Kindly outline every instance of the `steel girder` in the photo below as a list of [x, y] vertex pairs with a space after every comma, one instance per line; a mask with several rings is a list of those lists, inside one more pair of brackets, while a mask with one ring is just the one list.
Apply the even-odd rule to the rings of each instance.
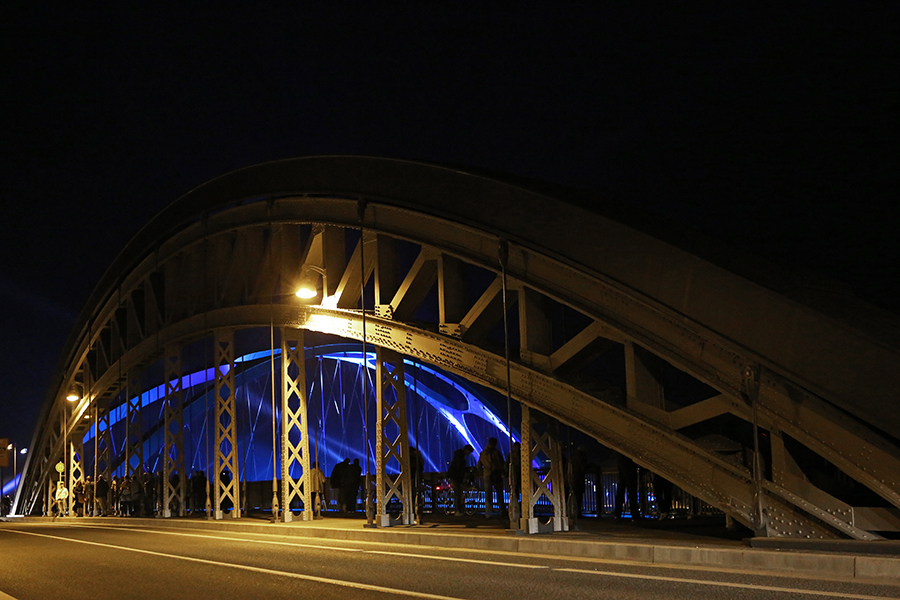
[[[855, 537], [866, 537], [854, 524], [858, 519], [797, 480], [802, 478], [784, 457], [779, 476], [768, 482], [755, 482], [748, 469], [723, 460], [678, 434], [679, 429], [727, 412], [750, 422], [753, 414], [745, 400], [743, 373], [749, 366], [758, 373], [759, 387], [754, 406], [759, 426], [796, 439], [896, 506], [900, 508], [900, 455], [893, 443], [810, 391], [810, 382], [647, 295], [592, 269], [562, 259], [523, 239], [511, 244], [508, 269], [512, 289], [519, 290], [521, 351], [513, 370], [518, 399], [584, 430], [742, 521], [773, 535], [830, 535], [838, 532]], [[96, 392], [77, 406], [65, 427], [72, 433], [79, 433], [78, 417], [93, 400], [109, 398], [118, 385], [114, 372], [148, 364], [166, 342], [184, 343], [219, 327], [268, 326], [270, 308], [259, 302], [288, 290], [317, 236], [321, 235], [321, 266], [326, 276], [324, 309], [354, 306], [358, 298], [359, 262], [340, 256], [334, 237], [345, 227], [357, 226], [356, 198], [288, 196], [226, 208], [157, 241], [154, 249], [122, 275], [115, 290], [90, 311], [90, 325], [73, 347], [63, 380], [65, 385], [84, 377], [86, 368], [94, 377]], [[385, 202], [370, 204], [367, 220], [366, 274], [378, 270], [376, 289], [384, 330], [375, 329], [369, 340], [446, 368], [452, 362], [459, 373], [501, 390], [495, 356], [480, 347], [497, 313], [499, 282], [491, 283], [475, 303], [467, 303], [460, 291], [459, 265], [465, 264], [496, 272], [498, 234]], [[637, 378], [626, 390], [629, 400], [625, 409], [603, 393], [586, 394], [562, 383], [555, 374], [584, 349], [601, 339], [647, 351], [714, 388], [720, 395], [676, 411], [642, 400]], [[552, 352], [541, 340], [548, 325], [541, 306], [549, 299], [591, 318], [590, 325]], [[441, 337], [396, 321], [410, 316], [434, 279], [438, 278]], [[385, 265], [390, 263], [391, 239], [421, 244], [420, 254], [406, 278], [392, 282]], [[435, 335], [425, 351], [407, 343], [400, 350], [381, 335], [398, 327], [413, 339]], [[52, 428], [40, 428], [35, 445], [59, 456]], [[764, 483], [763, 509], [773, 517], [766, 523], [759, 523], [756, 485]], [[281, 325], [308, 326], [280, 304]], [[43, 475], [30, 476], [23, 491], [33, 500]], [[478, 362], [457, 364], [461, 355]], [[585, 424], [579, 409], [592, 415]]]

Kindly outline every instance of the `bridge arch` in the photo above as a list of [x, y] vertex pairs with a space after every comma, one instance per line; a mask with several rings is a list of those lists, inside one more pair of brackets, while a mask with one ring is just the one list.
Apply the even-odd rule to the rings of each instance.
[[[731, 256], [681, 249], [669, 235], [655, 237], [572, 202], [567, 196], [447, 167], [395, 160], [353, 157], [311, 157], [268, 163], [230, 173], [193, 190], [160, 213], [121, 252], [94, 291], [64, 352], [58, 379], [45, 400], [18, 502], [33, 507], [68, 442], [85, 432], [84, 415], [115, 402], [132, 373], [211, 333], [272, 326], [363, 339], [363, 313], [358, 310], [364, 278], [376, 305], [365, 329], [366, 341], [500, 390], [506, 387], [506, 361], [496, 335], [503, 312], [500, 246], [507, 246], [508, 309], [513, 318], [510, 384], [515, 399], [591, 435], [766, 535], [872, 538], [897, 528], [900, 503], [900, 416], [893, 408], [900, 382], [896, 319], [868, 311], [851, 299], [825, 294], [817, 299], [757, 272], [747, 278], [727, 269]], [[851, 498], [815, 485], [798, 456], [809, 451], [878, 498], [878, 506], [854, 505]], [[315, 275], [322, 290], [315, 303], [302, 305], [288, 295], [303, 275]], [[734, 431], [729, 442], [743, 446], [754, 460], [734, 460], [715, 450], [717, 441]], [[762, 427], [768, 440], [757, 452], [745, 433]], [[74, 384], [86, 392], [73, 408], [65, 404], [64, 395]]]

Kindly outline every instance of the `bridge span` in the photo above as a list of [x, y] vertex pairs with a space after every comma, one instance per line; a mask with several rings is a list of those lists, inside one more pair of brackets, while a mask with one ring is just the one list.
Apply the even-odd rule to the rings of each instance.
[[[184, 511], [187, 477], [198, 459], [214, 484], [211, 508], [216, 517], [240, 516], [240, 484], [250, 442], [236, 421], [251, 368], [271, 373], [256, 401], [256, 447], [268, 436], [268, 475], [280, 481], [279, 506], [311, 506], [309, 475], [320, 446], [310, 418], [307, 341], [338, 338], [374, 353], [374, 364], [367, 359], [356, 413], [341, 412], [343, 426], [364, 426], [364, 458], [374, 460], [373, 520], [379, 527], [413, 520], [409, 398], [419, 398], [405, 372], [424, 364], [442, 377], [482, 388], [500, 399], [483, 419], [497, 431], [522, 440], [521, 460], [510, 476], [524, 482], [520, 516], [511, 525], [527, 532], [568, 527], [560, 424], [580, 430], [754, 530], [758, 535], [876, 540], [900, 532], [900, 411], [896, 410], [900, 378], [900, 320], [806, 277], [761, 265], [674, 231], [624, 219], [616, 206], [588, 205], [570, 195], [444, 166], [377, 158], [314, 156], [252, 166], [209, 181], [167, 207], [129, 242], [99, 282], [69, 340], [41, 412], [15, 508], [26, 515], [47, 506], [59, 477], [71, 489], [88, 475], [134, 474], [159, 466], [166, 516]], [[316, 287], [313, 298], [301, 301], [292, 294], [303, 282]], [[467, 424], [435, 405], [465, 439]], [[542, 520], [534, 511], [539, 502], [552, 507], [552, 517]]]

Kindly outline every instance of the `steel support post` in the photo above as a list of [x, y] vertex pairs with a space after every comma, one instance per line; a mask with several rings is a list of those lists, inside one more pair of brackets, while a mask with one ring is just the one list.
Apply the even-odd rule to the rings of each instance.
[[[561, 445], [559, 441], [558, 423], [554, 420], [547, 418], [542, 419], [543, 432], [539, 432], [535, 427], [539, 421], [532, 416], [532, 409], [522, 403], [522, 445], [521, 460], [522, 502], [522, 516], [520, 520], [520, 529], [529, 534], [553, 531], [568, 531], [568, 522], [565, 503], [564, 476], [562, 469]], [[545, 497], [553, 507], [553, 517], [547, 522], [543, 524], [535, 514], [534, 508], [541, 496]], [[536, 458], [542, 462], [549, 460], [549, 469], [543, 476], [532, 467]]]
[[163, 480], [159, 483], [164, 488], [162, 513], [164, 517], [171, 517], [174, 511], [180, 516], [186, 515], [185, 496], [185, 489], [187, 485], [187, 476], [185, 469], [183, 442], [183, 398], [184, 394], [182, 382], [181, 347], [175, 345], [166, 348], [164, 363], [165, 394], [164, 399], [164, 425]]
[[79, 482], [84, 486], [83, 449], [83, 445], [80, 439], [79, 441], [70, 441], [69, 445], [68, 458], [69, 463], [67, 471], [68, 473], [68, 489], [69, 493], [68, 500], [68, 516], [72, 517], [76, 516], [75, 504], [76, 500], [75, 495], [75, 487]]
[[[282, 329], [282, 434], [281, 438], [282, 492], [282, 522], [290, 522], [293, 518], [291, 503], [296, 499], [302, 504], [303, 510], [301, 520], [308, 521], [314, 519], [315, 511], [313, 507], [310, 477], [310, 451], [307, 412], [307, 392], [305, 372], [305, 352], [303, 331], [294, 329]], [[295, 480], [291, 474], [291, 468], [295, 465], [301, 469], [301, 476]]]
[[[376, 441], [376, 524], [382, 528], [396, 524], [410, 525], [414, 523], [414, 511], [409, 456], [408, 424], [406, 411], [405, 372], [402, 355], [377, 346], [376, 385], [377, 404]], [[400, 503], [402, 510], [396, 518], [392, 517], [389, 507], [393, 498]], [[386, 471], [389, 463], [399, 471], [395, 477]]]
[[215, 488], [214, 500], [215, 517], [218, 521], [224, 517], [222, 507], [225, 500], [230, 500], [233, 506], [232, 517], [238, 519], [241, 515], [240, 492], [236, 422], [234, 359], [234, 351], [233, 330], [216, 330], [214, 344], [215, 359], [214, 372], [215, 380], [215, 471], [212, 475]]
[[141, 372], [135, 369], [128, 372], [126, 387], [126, 421], [125, 444], [125, 474], [132, 476], [136, 470], [144, 464], [143, 457], [142, 399]]
[[[107, 483], [111, 480], [111, 452], [110, 417], [109, 406], [98, 408], [95, 434], [97, 437], [97, 468], [94, 477], [95, 486], [98, 478], [102, 475]], [[95, 495], [93, 516], [99, 516], [99, 503]], [[109, 506], [108, 496], [104, 506]]]

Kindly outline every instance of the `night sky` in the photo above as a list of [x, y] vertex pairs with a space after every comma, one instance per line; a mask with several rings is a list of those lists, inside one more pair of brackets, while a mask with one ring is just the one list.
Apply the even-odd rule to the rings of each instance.
[[848, 2], [841, 12], [824, 12], [823, 5], [773, 10], [709, 3], [628, 4], [629, 8], [562, 8], [524, 2], [491, 9], [475, 4], [426, 3], [441, 10], [401, 2], [377, 11], [370, 4], [302, 2], [296, 11], [266, 10], [244, 4], [218, 9], [73, 7], [58, 10], [36, 3], [0, 9], [2, 219], [0, 289], [2, 327], [0, 435], [27, 446], [59, 354], [90, 291], [124, 244], [163, 207], [206, 180], [250, 164], [302, 155], [361, 154], [444, 162], [509, 173], [583, 190], [782, 263], [795, 263], [842, 281], [859, 297], [900, 315], [898, 220], [900, 65], [898, 5], [891, 2]]

